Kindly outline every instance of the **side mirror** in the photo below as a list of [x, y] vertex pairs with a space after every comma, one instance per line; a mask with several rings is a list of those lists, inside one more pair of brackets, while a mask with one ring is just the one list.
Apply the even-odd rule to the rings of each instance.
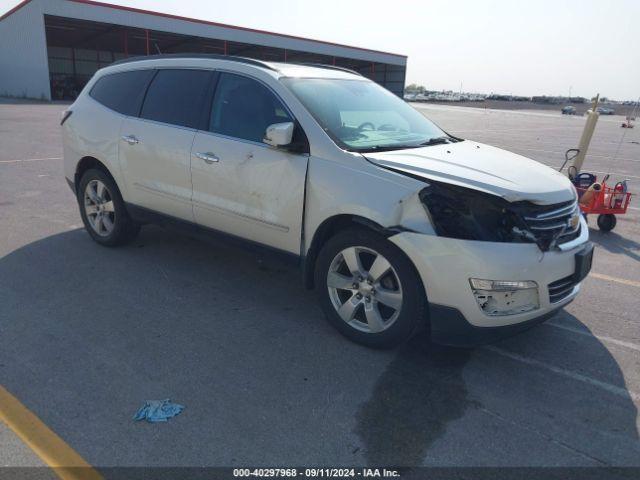
[[294, 122], [286, 122], [284, 123], [278, 123], [267, 126], [263, 142], [267, 144], [276, 147], [285, 146], [291, 144], [294, 130]]

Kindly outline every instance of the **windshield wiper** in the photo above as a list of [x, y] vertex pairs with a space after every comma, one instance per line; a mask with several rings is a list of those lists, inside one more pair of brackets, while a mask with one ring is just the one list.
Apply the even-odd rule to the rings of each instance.
[[427, 146], [452, 143], [452, 138], [447, 136], [443, 136], [439, 137], [436, 137], [432, 138], [427, 141], [420, 144], [419, 146]]
[[411, 144], [413, 145], [377, 145], [370, 147], [360, 148], [356, 148], [349, 150], [354, 152], [363, 153], [380, 152], [407, 149], [420, 147], [422, 145]]
[[418, 144], [398, 145], [377, 145], [369, 147], [350, 149], [353, 151], [360, 153], [366, 153], [388, 151], [407, 149], [443, 144], [454, 143], [461, 140], [454, 137], [448, 136], [433, 137], [427, 141]]

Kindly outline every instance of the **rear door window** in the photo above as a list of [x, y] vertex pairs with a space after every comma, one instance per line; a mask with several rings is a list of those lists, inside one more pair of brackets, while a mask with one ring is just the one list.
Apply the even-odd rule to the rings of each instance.
[[138, 115], [145, 91], [149, 81], [156, 70], [134, 70], [106, 75], [97, 80], [96, 84], [92, 88], [89, 95], [97, 101], [109, 108], [125, 115], [134, 116]]
[[203, 113], [208, 96], [211, 92], [213, 72], [204, 70], [184, 69], [164, 69], [158, 71], [151, 83], [146, 95], [140, 116], [142, 118], [175, 125], [192, 128], [196, 128], [200, 126]]
[[226, 73], [222, 73], [218, 81], [211, 114], [210, 131], [232, 137], [262, 143], [267, 128], [270, 124], [294, 121], [281, 102], [267, 87], [255, 80], [243, 76]]

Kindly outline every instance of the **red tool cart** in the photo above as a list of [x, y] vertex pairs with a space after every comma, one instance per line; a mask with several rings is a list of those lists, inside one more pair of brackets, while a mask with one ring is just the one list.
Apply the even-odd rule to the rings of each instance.
[[572, 180], [579, 196], [579, 205], [583, 215], [594, 214], [598, 214], [597, 223], [599, 229], [605, 232], [612, 231], [617, 222], [616, 215], [625, 214], [629, 205], [632, 194], [627, 192], [626, 181], [617, 183], [614, 187], [608, 186], [606, 182], [610, 175], [606, 175], [601, 182], [598, 182], [596, 176], [588, 173], [583, 173], [578, 175]]

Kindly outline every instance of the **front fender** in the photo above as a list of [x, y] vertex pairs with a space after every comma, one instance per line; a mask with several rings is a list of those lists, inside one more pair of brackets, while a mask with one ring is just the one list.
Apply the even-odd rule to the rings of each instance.
[[348, 215], [364, 219], [384, 228], [399, 228], [433, 235], [433, 230], [427, 214], [417, 194], [425, 186], [424, 182], [389, 171], [373, 165], [360, 156], [360, 162], [356, 159], [343, 163], [315, 157], [310, 158], [307, 182], [304, 227], [303, 255], [307, 253], [320, 226], [328, 219], [337, 216]]

